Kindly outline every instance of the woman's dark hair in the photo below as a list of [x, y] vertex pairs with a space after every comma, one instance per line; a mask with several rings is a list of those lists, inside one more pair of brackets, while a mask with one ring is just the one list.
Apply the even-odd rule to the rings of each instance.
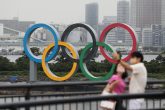
[[[125, 71], [122, 75], [122, 79], [124, 79], [128, 77], [128, 74], [126, 70]], [[117, 63], [114, 71], [114, 74], [117, 74], [117, 68], [118, 64]], [[117, 52], [119, 55], [121, 59], [122, 55], [120, 51], [117, 51]]]

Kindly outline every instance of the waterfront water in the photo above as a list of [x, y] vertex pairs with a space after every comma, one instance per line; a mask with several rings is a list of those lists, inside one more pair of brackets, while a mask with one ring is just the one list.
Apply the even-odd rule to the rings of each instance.
[[4, 57], [8, 58], [11, 62], [15, 62], [16, 60], [17, 59], [23, 55], [1, 55]]
[[[2, 55], [7, 58], [12, 62], [16, 62], [14, 61], [20, 57], [22, 56], [20, 55]], [[156, 58], [158, 55], [144, 55], [144, 60], [146, 61], [150, 61]], [[96, 61], [100, 62], [105, 59], [104, 58], [102, 55], [101, 55], [100, 54], [98, 58], [96, 58]], [[122, 56], [125, 57], [125, 56], [126, 55]]]
[[[150, 61], [155, 59], [158, 55], [144, 55], [144, 60], [149, 62]], [[102, 55], [98, 55], [100, 56], [96, 59], [95, 60], [99, 62], [105, 59], [104, 58]], [[127, 55], [123, 55], [123, 58], [127, 57], [125, 56]]]

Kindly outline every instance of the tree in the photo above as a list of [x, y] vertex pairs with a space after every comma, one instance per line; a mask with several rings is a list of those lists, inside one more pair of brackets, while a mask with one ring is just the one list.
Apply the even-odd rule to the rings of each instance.
[[11, 71], [15, 70], [14, 66], [15, 68], [15, 64], [9, 61], [10, 60], [5, 57], [1, 56], [0, 57], [0, 71], [10, 71], [13, 70]]
[[[24, 70], [29, 70], [29, 61], [30, 59], [25, 55], [27, 54], [23, 53], [23, 56], [17, 59], [16, 58], [16, 62], [17, 70], [21, 71]], [[31, 47], [31, 52], [36, 56], [41, 55], [40, 50], [39, 52], [39, 48], [35, 47], [33, 47], [32, 49]], [[39, 69], [40, 67], [40, 63], [38, 67]]]
[[25, 55], [23, 55], [23, 56], [17, 59], [16, 62], [17, 70], [21, 71], [24, 70], [29, 70], [29, 58]]
[[161, 63], [165, 63], [165, 52], [164, 52], [159, 55], [158, 56], [156, 59], [157, 61]]

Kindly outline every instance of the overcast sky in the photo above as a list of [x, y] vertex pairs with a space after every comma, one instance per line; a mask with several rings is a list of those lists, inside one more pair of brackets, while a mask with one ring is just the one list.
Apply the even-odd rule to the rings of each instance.
[[65, 24], [69, 24], [77, 22], [81, 22], [85, 21], [85, 4], [90, 3], [97, 2], [99, 5], [99, 15], [100, 23], [104, 15], [105, 16], [116, 16], [117, 10], [117, 0], [0, 0], [0, 19], [11, 19], [18, 16], [20, 20], [31, 20], [39, 22], [43, 22], [47, 23], [52, 22], [60, 24], [60, 23]]

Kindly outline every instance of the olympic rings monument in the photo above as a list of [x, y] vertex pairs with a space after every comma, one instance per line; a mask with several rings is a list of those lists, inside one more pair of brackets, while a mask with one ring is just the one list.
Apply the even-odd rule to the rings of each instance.
[[[108, 54], [106, 50], [110, 51], [111, 52], [115, 52], [115, 51], [111, 45], [105, 43], [105, 39], [107, 34], [113, 29], [117, 27], [119, 27], [125, 29], [130, 35], [132, 39], [132, 48], [130, 52], [127, 57], [123, 58], [124, 61], [128, 61], [130, 59], [131, 53], [137, 50], [138, 46], [138, 39], [136, 33], [133, 28], [126, 24], [120, 23], [115, 23], [108, 26], [104, 29], [103, 30], [99, 38], [99, 40], [97, 40], [97, 35], [94, 29], [90, 26], [86, 24], [82, 23], [76, 23], [69, 26], [67, 28], [63, 33], [60, 40], [59, 32], [58, 34], [57, 30], [52, 26], [47, 24], [41, 24], [43, 23], [38, 24], [35, 24], [29, 28], [25, 34], [23, 41], [24, 50], [26, 55], [27, 55], [31, 62], [30, 61], [30, 65], [34, 70], [30, 77], [36, 77], [33, 75], [37, 74], [37, 71], [35, 71], [36, 66], [35, 63], [41, 63], [44, 72], [51, 80], [58, 81], [64, 81], [69, 79], [77, 70], [79, 68], [84, 76], [90, 80], [98, 81], [99, 80], [105, 80], [109, 79], [112, 75], [114, 71], [117, 61], [113, 60]], [[30, 49], [29, 45], [29, 41], [30, 37], [34, 31], [39, 28], [43, 28], [46, 29], [51, 32], [54, 38], [54, 43], [49, 44], [45, 49], [43, 53], [42, 57], [38, 57], [33, 54]], [[93, 58], [97, 52], [99, 50], [100, 50], [100, 52], [104, 57], [107, 60], [112, 63], [113, 63], [112, 67], [110, 68], [110, 72], [108, 72], [105, 76], [101, 77], [96, 77], [91, 74], [88, 70], [86, 64], [86, 62]], [[75, 28], [79, 28], [79, 27], [83, 28], [88, 31], [92, 38], [92, 43], [87, 44], [80, 54], [80, 56], [74, 46], [67, 42], [67, 39], [69, 35]], [[48, 62], [52, 60], [52, 59], [56, 57], [60, 49], [59, 49], [60, 47], [62, 51], [62, 55], [66, 58], [68, 58], [72, 63], [73, 61], [73, 65], [70, 71], [64, 76], [60, 77], [55, 74], [57, 73], [52, 73], [50, 69], [49, 70]], [[51, 49], [51, 53], [49, 52]], [[69, 49], [70, 53], [68, 51]], [[67, 48], [68, 50], [65, 49]]]

